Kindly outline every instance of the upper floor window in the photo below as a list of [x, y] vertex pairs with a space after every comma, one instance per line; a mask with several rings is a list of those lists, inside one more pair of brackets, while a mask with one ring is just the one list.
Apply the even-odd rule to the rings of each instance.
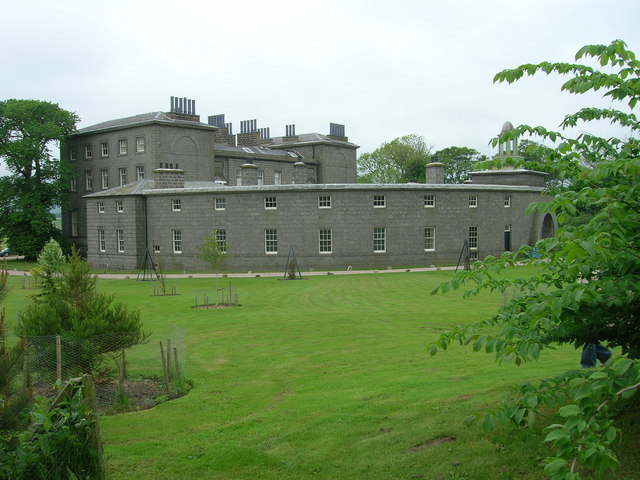
[[145, 138], [143, 137], [136, 137], [136, 152], [139, 153], [143, 153], [145, 150]]
[[242, 173], [240, 169], [237, 169], [236, 172], [236, 185], [238, 186], [242, 186]]
[[69, 151], [70, 157], [69, 157], [71, 161], [75, 161], [77, 158], [77, 151], [75, 146], [71, 146]]
[[217, 210], [225, 210], [226, 206], [225, 199], [224, 197], [219, 197], [214, 199], [214, 209]]
[[385, 196], [383, 195], [374, 195], [373, 200], [373, 204], [374, 208], [384, 208], [385, 206]]
[[109, 174], [108, 169], [101, 169], [101, 183], [102, 189], [108, 189], [109, 187]]
[[258, 170], [257, 173], [257, 185], [264, 185], [264, 171], [262, 170]]
[[73, 177], [75, 178], [71, 178], [70, 183], [70, 190], [73, 192], [77, 191], [77, 178]]
[[276, 209], [277, 207], [277, 201], [276, 197], [265, 197], [265, 209]]
[[97, 212], [101, 214], [105, 212], [104, 202], [103, 201], [99, 201], [97, 204], [97, 209], [99, 211]]
[[318, 201], [318, 207], [321, 208], [331, 208], [331, 196], [319, 196]]
[[106, 157], [109, 155], [108, 142], [101, 142], [101, 155], [102, 157]]
[[179, 199], [172, 199], [172, 211], [181, 211], [181, 200]]
[[478, 203], [478, 200], [477, 195], [469, 195], [468, 200], [469, 206], [470, 208], [474, 208], [477, 207]]
[[433, 208], [435, 207], [436, 199], [435, 195], [425, 195], [424, 198], [424, 207], [429, 208]]
[[71, 236], [78, 236], [78, 211], [74, 209], [74, 210], [71, 211]]
[[127, 182], [127, 171], [126, 167], [122, 167], [118, 169], [119, 173], [119, 185], [121, 186], [126, 184]]
[[88, 170], [86, 171], [85, 172], [85, 190], [89, 191], [93, 189], [92, 171]]
[[119, 200], [117, 201], [116, 202], [116, 209], [117, 213], [121, 213], [124, 211], [123, 202], [124, 201]]
[[274, 183], [275, 185], [279, 185], [282, 184], [282, 172], [280, 171], [275, 171], [274, 174]]
[[92, 157], [92, 147], [89, 143], [88, 145], [85, 145], [85, 159], [91, 159]]
[[118, 143], [119, 147], [119, 155], [126, 155], [127, 153], [127, 140], [125, 139], [120, 139]]
[[141, 180], [145, 178], [145, 166], [143, 165], [137, 165], [136, 168], [136, 179], [137, 181]]
[[506, 208], [509, 208], [511, 205], [511, 196], [507, 195], [505, 195], [503, 200], [505, 209]]

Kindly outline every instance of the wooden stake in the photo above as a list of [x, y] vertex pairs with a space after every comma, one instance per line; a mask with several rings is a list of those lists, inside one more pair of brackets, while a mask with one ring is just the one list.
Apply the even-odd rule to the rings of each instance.
[[104, 463], [98, 413], [97, 412], [97, 404], [95, 387], [93, 379], [91, 375], [86, 374], [82, 376], [83, 394], [83, 402], [87, 419], [92, 423], [92, 432], [91, 441], [93, 444], [93, 450], [99, 453], [100, 472], [104, 472]]

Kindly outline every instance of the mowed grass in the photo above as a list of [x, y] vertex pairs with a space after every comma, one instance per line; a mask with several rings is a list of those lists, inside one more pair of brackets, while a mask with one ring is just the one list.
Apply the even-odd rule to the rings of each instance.
[[[111, 479], [521, 479], [542, 479], [542, 459], [552, 452], [540, 443], [545, 434], [538, 429], [525, 433], [504, 428], [487, 435], [479, 427], [465, 428], [462, 422], [467, 415], [483, 411], [511, 395], [517, 383], [556, 374], [577, 366], [580, 353], [569, 347], [546, 353], [540, 362], [519, 367], [496, 365], [492, 356], [457, 346], [430, 358], [426, 348], [444, 330], [458, 323], [468, 323], [489, 316], [504, 302], [500, 294], [488, 294], [462, 301], [460, 292], [431, 296], [430, 291], [440, 282], [450, 278], [451, 272], [414, 273], [308, 277], [298, 281], [284, 281], [271, 278], [223, 279], [220, 286], [236, 285], [242, 307], [214, 310], [193, 310], [193, 296], [216, 288], [216, 279], [187, 279], [167, 281], [178, 288], [179, 297], [152, 297], [153, 284], [131, 280], [99, 280], [99, 289], [116, 293], [117, 299], [141, 310], [146, 327], [152, 334], [151, 344], [133, 349], [128, 355], [133, 375], [159, 371], [158, 340], [180, 336], [187, 376], [195, 385], [188, 395], [148, 410], [101, 418], [102, 433]], [[6, 303], [11, 319], [31, 292], [19, 288], [19, 278], [11, 278], [14, 287]]]

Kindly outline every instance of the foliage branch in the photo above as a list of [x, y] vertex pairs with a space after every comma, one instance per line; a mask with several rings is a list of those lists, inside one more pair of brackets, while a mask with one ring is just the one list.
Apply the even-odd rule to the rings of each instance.
[[[529, 246], [475, 263], [470, 271], [457, 273], [450, 281], [442, 284], [432, 293], [466, 287], [465, 296], [475, 295], [484, 290], [504, 292], [516, 289], [517, 295], [491, 318], [446, 332], [429, 348], [431, 355], [455, 342], [494, 354], [499, 362], [512, 361], [517, 365], [538, 359], [542, 351], [564, 343], [572, 343], [579, 347], [586, 343], [605, 342], [620, 349], [622, 354], [611, 358], [601, 370], [574, 370], [536, 385], [523, 385], [518, 399], [483, 416], [483, 426], [490, 431], [498, 419], [520, 426], [534, 423], [544, 407], [556, 407], [560, 422], [547, 427], [550, 431], [545, 440], [555, 446], [555, 456], [548, 458], [545, 470], [552, 479], [580, 479], [579, 465], [598, 470], [614, 468], [618, 463], [610, 446], [618, 434], [613, 415], [640, 387], [640, 195], [638, 189], [640, 174], [640, 143], [635, 137], [640, 131], [640, 123], [633, 113], [610, 108], [585, 108], [566, 116], [561, 124], [562, 132], [522, 125], [493, 140], [494, 144], [527, 134], [558, 144], [545, 152], [547, 163], [565, 184], [550, 186], [551, 200], [530, 205], [528, 214], [555, 214], [560, 227], [554, 236], [537, 242], [535, 257]], [[498, 73], [493, 81], [513, 83], [526, 75], [558, 73], [571, 76], [561, 89], [576, 94], [604, 90], [604, 96], [625, 103], [632, 111], [640, 98], [640, 62], [621, 40], [617, 40], [608, 45], [588, 45], [578, 51], [576, 59], [594, 59], [609, 72], [602, 72], [586, 65], [544, 62], [536, 65], [528, 64]], [[626, 138], [602, 138], [584, 132], [573, 139], [564, 130], [583, 123], [606, 120], [632, 133]], [[537, 273], [530, 277], [508, 280], [501, 276], [502, 271], [519, 263], [538, 266]], [[475, 415], [465, 420], [473, 424]]]

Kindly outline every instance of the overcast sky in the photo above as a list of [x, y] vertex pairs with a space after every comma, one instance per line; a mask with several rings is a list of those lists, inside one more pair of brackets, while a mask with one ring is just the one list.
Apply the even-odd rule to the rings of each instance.
[[360, 154], [405, 134], [421, 134], [436, 150], [453, 145], [472, 147], [488, 155], [496, 152], [487, 144], [506, 120], [555, 128], [566, 114], [584, 105], [603, 104], [598, 95], [577, 97], [560, 93], [560, 78], [544, 77], [523, 80], [514, 85], [492, 84], [493, 75], [500, 70], [538, 61], [572, 61], [580, 46], [622, 39], [640, 55], [640, 2], [632, 0], [607, 1], [577, 0], [394, 0], [345, 0], [339, 1], [265, 0], [140, 0], [27, 0], [4, 3], [0, 41], [3, 46], [0, 86], [1, 97], [52, 101], [81, 116], [80, 128], [111, 119], [154, 111], [168, 111], [170, 95], [196, 99], [196, 111], [206, 123], [208, 115], [224, 113], [237, 134], [241, 120], [257, 119], [258, 127], [271, 127], [271, 136], [283, 136], [285, 124], [295, 123], [297, 133], [328, 133], [330, 122], [345, 124], [349, 140], [361, 146]]

